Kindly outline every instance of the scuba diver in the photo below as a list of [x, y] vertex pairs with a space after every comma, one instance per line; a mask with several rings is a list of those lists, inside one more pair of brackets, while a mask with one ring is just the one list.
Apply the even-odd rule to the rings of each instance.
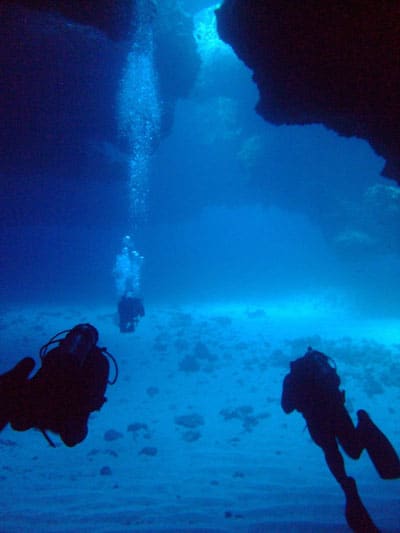
[[134, 331], [141, 317], [145, 315], [144, 305], [142, 299], [139, 295], [140, 291], [140, 281], [143, 258], [135, 249], [132, 238], [127, 234], [123, 239], [123, 245], [121, 253], [117, 255], [116, 262], [113, 272], [115, 279], [117, 294], [119, 298], [118, 304], [119, 326], [122, 333], [130, 332]]
[[[88, 432], [88, 420], [91, 412], [100, 410], [106, 400], [105, 395], [107, 384], [115, 384], [119, 372], [115, 359], [106, 349], [97, 346], [99, 336], [96, 328], [89, 324], [78, 324], [70, 330], [63, 331], [57, 334], [40, 349], [41, 369], [29, 380], [29, 376], [36, 364], [31, 357], [24, 358], [10, 371], [0, 376], [0, 432], [8, 422], [14, 430], [23, 431], [33, 428], [39, 429], [52, 447], [56, 447], [46, 431], [57, 433], [67, 446], [72, 447], [84, 440]], [[115, 365], [115, 378], [109, 381], [109, 358]], [[65, 338], [58, 338], [66, 332]], [[53, 344], [58, 345], [48, 351]]]
[[323, 450], [328, 467], [344, 492], [346, 500], [345, 514], [348, 525], [357, 533], [375, 533], [379, 531], [370, 517], [359, 496], [355, 480], [346, 473], [343, 457], [339, 451], [338, 442], [350, 458], [358, 459], [365, 448], [380, 477], [384, 479], [396, 479], [400, 477], [400, 460], [392, 445], [383, 433], [378, 429], [364, 410], [357, 411], [358, 423], [355, 427], [345, 407], [345, 392], [339, 389], [340, 381], [334, 362], [324, 354], [309, 347], [305, 355], [290, 363], [290, 373], [284, 378], [281, 405], [287, 415], [294, 410], [300, 411], [305, 419], [312, 440]]
[[133, 332], [138, 324], [140, 318], [144, 316], [145, 314], [143, 303], [141, 299], [134, 296], [133, 291], [128, 290], [120, 299], [118, 304], [119, 324], [120, 330], [122, 333], [127, 332]]

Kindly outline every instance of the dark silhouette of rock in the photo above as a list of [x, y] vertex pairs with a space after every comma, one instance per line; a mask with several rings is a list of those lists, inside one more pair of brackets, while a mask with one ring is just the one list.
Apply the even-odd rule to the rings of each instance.
[[175, 423], [184, 427], [191, 429], [193, 429], [201, 425], [204, 425], [204, 420], [203, 416], [199, 414], [194, 413], [192, 414], [177, 416], [175, 418]]
[[233, 47], [236, 53], [251, 69], [260, 94], [257, 110], [266, 120], [277, 125], [321, 123], [345, 136], [355, 136], [368, 140], [375, 152], [386, 159], [383, 175], [400, 181], [400, 110], [399, 99], [400, 65], [398, 58], [400, 46], [400, 8], [398, 2], [375, 0], [367, 2], [356, 0], [350, 2], [307, 0], [300, 3], [289, 0], [226, 0], [217, 11], [218, 29], [220, 36]]
[[123, 435], [122, 433], [118, 431], [113, 429], [108, 429], [104, 434], [104, 440], [108, 441], [108, 442], [112, 441], [117, 440], [123, 437]]
[[185, 431], [182, 435], [182, 439], [186, 441], [187, 442], [193, 442], [199, 440], [201, 436], [201, 434], [199, 431], [189, 430], [187, 431]]
[[139, 453], [139, 455], [155, 456], [158, 452], [158, 449], [154, 447], [144, 447]]
[[27, 0], [13, 0], [13, 4], [19, 4], [30, 9], [49, 12], [53, 13], [57, 13], [69, 19], [81, 24], [91, 26], [107, 34], [112, 40], [128, 39], [131, 28], [131, 20], [133, 12], [132, 5], [136, 0]]
[[103, 466], [100, 470], [100, 475], [104, 476], [108, 476], [112, 475], [112, 471], [110, 467], [108, 466]]
[[132, 433], [133, 439], [136, 440], [140, 437], [145, 439], [148, 440], [152, 437], [151, 433], [147, 424], [139, 422], [135, 422], [128, 425], [127, 431]]
[[[17, 0], [0, 2], [0, 14], [2, 25], [2, 38], [0, 44], [0, 61], [2, 76], [0, 91], [0, 106], [1, 112], [0, 141], [1, 149], [0, 172], [5, 176], [0, 218], [5, 221], [17, 219], [24, 223], [47, 223], [64, 219], [72, 225], [71, 212], [64, 200], [67, 195], [78, 209], [84, 212], [96, 202], [87, 202], [87, 193], [80, 198], [80, 185], [95, 181], [115, 195], [125, 182], [130, 157], [121, 144], [115, 112], [116, 96], [134, 31], [134, 0]], [[154, 60], [158, 76], [160, 99], [162, 103], [161, 136], [168, 135], [172, 124], [174, 109], [177, 99], [186, 97], [194, 85], [200, 62], [193, 33], [193, 20], [181, 11], [176, 0], [164, 0], [158, 4], [157, 15], [154, 20]], [[42, 201], [42, 190], [46, 190], [47, 206]], [[95, 215], [87, 213], [93, 219]]]

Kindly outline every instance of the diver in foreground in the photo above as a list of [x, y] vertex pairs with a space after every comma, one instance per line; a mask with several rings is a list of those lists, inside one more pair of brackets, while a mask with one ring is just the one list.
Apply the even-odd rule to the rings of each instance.
[[[104, 395], [108, 384], [115, 384], [118, 371], [115, 359], [103, 348], [97, 347], [98, 330], [90, 324], [79, 324], [70, 330], [60, 332], [41, 348], [40, 355], [42, 366], [30, 380], [29, 376], [36, 364], [31, 357], [24, 358], [11, 370], [0, 376], [0, 431], [9, 423], [14, 430], [23, 431], [33, 428], [39, 429], [43, 434], [51, 446], [55, 446], [46, 431], [57, 433], [66, 445], [72, 447], [84, 440], [88, 432], [88, 420], [91, 412], [100, 410], [106, 400]], [[112, 382], [109, 381], [109, 358], [115, 363], [116, 375]], [[66, 332], [64, 339], [59, 337]], [[51, 345], [57, 345], [49, 351]]]
[[290, 363], [291, 371], [284, 379], [281, 403], [283, 409], [287, 414], [296, 409], [304, 416], [310, 434], [314, 442], [323, 449], [328, 467], [342, 488], [346, 498], [346, 520], [351, 529], [358, 533], [371, 533], [379, 531], [366, 510], [359, 497], [355, 480], [347, 475], [343, 458], [339, 450], [338, 443], [351, 458], [358, 459], [365, 448], [378, 473], [384, 479], [395, 479], [400, 477], [400, 460], [392, 445], [382, 432], [378, 429], [364, 410], [357, 411], [358, 423], [355, 427], [345, 407], [345, 392], [339, 390], [340, 380], [332, 360], [320, 352], [309, 348], [304, 356]]

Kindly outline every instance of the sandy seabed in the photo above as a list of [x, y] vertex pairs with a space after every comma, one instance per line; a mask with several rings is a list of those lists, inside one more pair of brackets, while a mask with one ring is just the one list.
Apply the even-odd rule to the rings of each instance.
[[[101, 412], [91, 415], [88, 439], [74, 448], [66, 448], [55, 435], [56, 448], [51, 448], [38, 431], [15, 432], [8, 427], [0, 434], [1, 532], [162, 532], [349, 532], [345, 521], [343, 494], [327, 470], [321, 451], [312, 443], [300, 414], [285, 415], [280, 407], [281, 384], [291, 360], [303, 354], [309, 344], [335, 358], [346, 394], [346, 405], [354, 418], [356, 409], [365, 408], [399, 451], [400, 347], [400, 320], [371, 320], [335, 309], [323, 300], [296, 298], [282, 302], [183, 305], [179, 306], [151, 306], [134, 334], [120, 334], [112, 306], [58, 306], [45, 304], [2, 306], [0, 347], [2, 372], [9, 368], [23, 356], [37, 356], [40, 347], [57, 332], [87, 321], [99, 328], [101, 346], [106, 346], [119, 362], [119, 380], [106, 391], [108, 400]], [[381, 481], [365, 453], [358, 462], [346, 459], [347, 471], [356, 478], [362, 500], [382, 532], [400, 531], [400, 481]]]

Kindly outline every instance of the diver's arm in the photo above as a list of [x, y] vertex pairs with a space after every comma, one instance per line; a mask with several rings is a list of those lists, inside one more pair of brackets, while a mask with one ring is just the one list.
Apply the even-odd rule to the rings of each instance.
[[281, 403], [282, 408], [287, 415], [296, 409], [296, 397], [292, 374], [288, 374], [284, 379], [282, 392]]

